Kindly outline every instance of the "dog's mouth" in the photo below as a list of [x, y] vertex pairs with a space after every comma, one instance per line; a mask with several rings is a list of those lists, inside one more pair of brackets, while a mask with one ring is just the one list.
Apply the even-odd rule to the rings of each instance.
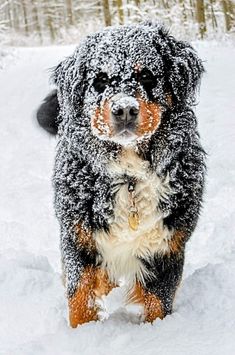
[[120, 123], [115, 122], [114, 123], [112, 119], [112, 121], [113, 131], [114, 135], [130, 135], [135, 134], [135, 133], [137, 129], [137, 122], [129, 122], [126, 120], [123, 122], [118, 122]]
[[127, 145], [135, 142], [138, 137], [135, 133], [134, 131], [124, 128], [123, 129], [111, 137], [111, 140], [122, 145]]

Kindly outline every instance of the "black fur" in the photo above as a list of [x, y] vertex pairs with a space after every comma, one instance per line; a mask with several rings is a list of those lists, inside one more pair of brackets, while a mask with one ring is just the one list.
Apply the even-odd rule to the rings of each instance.
[[[183, 232], [185, 237], [178, 253], [167, 255], [154, 255], [143, 262], [149, 270], [150, 278], [146, 278], [146, 289], [160, 297], [164, 304], [165, 315], [170, 313], [176, 288], [181, 278], [183, 268], [185, 244], [195, 228], [198, 218], [202, 199], [205, 169], [204, 158], [205, 154], [200, 144], [196, 119], [192, 106], [195, 102], [195, 95], [204, 69], [201, 61], [188, 43], [175, 40], [163, 27], [150, 23], [112, 28], [88, 37], [72, 55], [57, 66], [53, 74], [53, 79], [57, 87], [57, 96], [55, 91], [47, 97], [38, 112], [39, 123], [48, 131], [56, 132], [59, 120], [59, 137], [54, 173], [55, 207], [61, 228], [61, 241], [62, 255], [67, 281], [67, 289], [69, 298], [74, 294], [82, 271], [86, 265], [94, 265], [102, 256], [95, 255], [90, 250], [78, 249], [74, 227], [75, 223], [82, 223], [84, 227], [92, 231], [103, 230], [108, 231], [113, 215], [117, 182], [111, 178], [107, 171], [106, 166], [111, 159], [117, 159], [123, 147], [108, 140], [101, 140], [93, 134], [90, 123], [92, 114], [102, 99], [111, 97], [121, 91], [133, 96], [138, 92], [144, 99], [159, 103], [164, 109], [160, 125], [156, 132], [147, 140], [140, 141], [137, 146], [138, 153], [144, 160], [148, 160], [153, 171], [161, 178], [169, 177], [170, 185], [175, 192], [166, 201], [162, 201], [160, 207], [165, 216], [164, 223], [170, 229]], [[138, 78], [132, 67], [139, 61], [148, 71], [143, 80]], [[100, 76], [106, 67], [109, 77], [105, 79], [105, 87], [100, 84]], [[126, 183], [128, 176], [118, 176], [119, 184]], [[172, 102], [168, 104], [166, 94], [170, 95]], [[58, 112], [58, 101], [60, 109], [60, 119], [56, 119]]]
[[39, 125], [51, 134], [55, 135], [58, 133], [59, 117], [59, 105], [57, 95], [57, 90], [55, 89], [50, 93], [48, 95], [38, 109], [36, 115]]

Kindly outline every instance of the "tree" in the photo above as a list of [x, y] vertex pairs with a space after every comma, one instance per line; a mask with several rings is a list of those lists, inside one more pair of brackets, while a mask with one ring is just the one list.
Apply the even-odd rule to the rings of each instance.
[[24, 27], [26, 35], [29, 35], [29, 30], [28, 19], [27, 8], [26, 4], [26, 0], [23, 0], [21, 1], [23, 13]]
[[73, 14], [73, 7], [72, 0], [66, 0], [67, 16], [68, 19], [68, 23], [71, 27], [74, 23]]
[[31, 0], [32, 2], [32, 8], [33, 24], [34, 28], [37, 34], [39, 35], [40, 41], [42, 44], [42, 34], [40, 22], [39, 17], [38, 8], [37, 4], [35, 0]]
[[229, 0], [223, 0], [221, 1], [224, 15], [225, 21], [226, 31], [229, 32], [232, 28], [234, 24], [234, 16], [233, 5], [231, 1]]
[[122, 0], [116, 0], [118, 10], [119, 24], [121, 24], [121, 26], [124, 22], [124, 17], [123, 4]]
[[197, 19], [199, 26], [199, 31], [201, 39], [203, 39], [205, 35], [206, 31], [206, 26], [205, 11], [204, 0], [197, 0], [196, 3], [196, 7]]
[[111, 24], [111, 17], [109, 5], [109, 0], [102, 0], [103, 7], [103, 11], [104, 15], [105, 26], [111, 26], [112, 22]]

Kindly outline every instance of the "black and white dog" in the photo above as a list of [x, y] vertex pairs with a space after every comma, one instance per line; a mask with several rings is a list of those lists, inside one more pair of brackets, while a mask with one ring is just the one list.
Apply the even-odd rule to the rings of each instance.
[[160, 25], [149, 23], [110, 28], [88, 36], [72, 55], [60, 63], [53, 72], [53, 80], [57, 88], [45, 100], [38, 111], [38, 122], [51, 133], [58, 133], [58, 141], [54, 172], [55, 208], [61, 229], [61, 246], [63, 267], [68, 298], [70, 323], [73, 328], [85, 322], [98, 319], [99, 311], [96, 300], [109, 292], [124, 277], [128, 286], [127, 302], [142, 304], [145, 320], [151, 322], [157, 318], [162, 318], [171, 312], [176, 290], [180, 282], [183, 269], [185, 244], [196, 226], [202, 199], [205, 172], [204, 153], [199, 141], [196, 118], [192, 107], [203, 70], [202, 62], [189, 44], [176, 40]]

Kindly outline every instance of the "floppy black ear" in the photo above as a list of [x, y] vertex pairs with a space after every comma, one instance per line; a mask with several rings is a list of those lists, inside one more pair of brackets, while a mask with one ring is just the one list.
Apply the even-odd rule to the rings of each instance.
[[83, 73], [81, 73], [81, 67], [79, 59], [79, 49], [77, 49], [74, 54], [61, 61], [57, 66], [53, 68], [52, 73], [50, 80], [56, 87], [44, 100], [38, 109], [36, 115], [39, 125], [47, 131], [52, 134], [57, 134], [59, 125], [62, 121], [63, 117], [66, 112], [68, 113], [72, 103], [74, 104], [80, 98], [81, 85], [83, 77]]
[[172, 93], [173, 99], [176, 103], [181, 104], [193, 104], [195, 101], [196, 94], [204, 68], [201, 60], [197, 54], [194, 50], [188, 43], [182, 42], [176, 42], [174, 48], [172, 55], [170, 57], [170, 64], [168, 76], [169, 84]]
[[73, 68], [75, 69], [75, 61], [76, 59], [75, 54], [66, 58], [62, 61], [56, 66], [52, 69], [52, 74], [50, 78], [51, 82], [57, 86], [62, 88], [71, 77], [74, 71], [76, 70], [70, 70]]
[[[58, 132], [58, 128], [61, 121], [60, 115], [60, 109], [59, 96], [63, 96], [62, 92], [66, 82], [66, 77], [68, 74], [68, 70], [72, 61], [70, 57], [65, 59], [65, 60], [61, 62], [53, 69], [52, 74], [50, 79], [52, 83], [56, 85], [58, 89], [55, 89], [48, 94], [45, 98], [42, 103], [39, 107], [36, 113], [37, 120], [40, 126], [44, 129], [51, 134], [56, 135]], [[62, 98], [60, 101], [62, 102]]]
[[55, 135], [58, 131], [59, 119], [59, 105], [57, 95], [57, 90], [55, 89], [48, 94], [39, 107], [36, 113], [37, 120], [40, 126], [45, 129], [45, 130], [51, 134]]
[[51, 78], [52, 83], [56, 85], [57, 89], [57, 95], [60, 108], [61, 112], [67, 112], [71, 104], [74, 105], [81, 103], [81, 99], [83, 95], [84, 80], [85, 74], [85, 64], [87, 60], [86, 54], [87, 52], [84, 44], [77, 48], [73, 54], [65, 59], [61, 62], [54, 68], [52, 73]]

